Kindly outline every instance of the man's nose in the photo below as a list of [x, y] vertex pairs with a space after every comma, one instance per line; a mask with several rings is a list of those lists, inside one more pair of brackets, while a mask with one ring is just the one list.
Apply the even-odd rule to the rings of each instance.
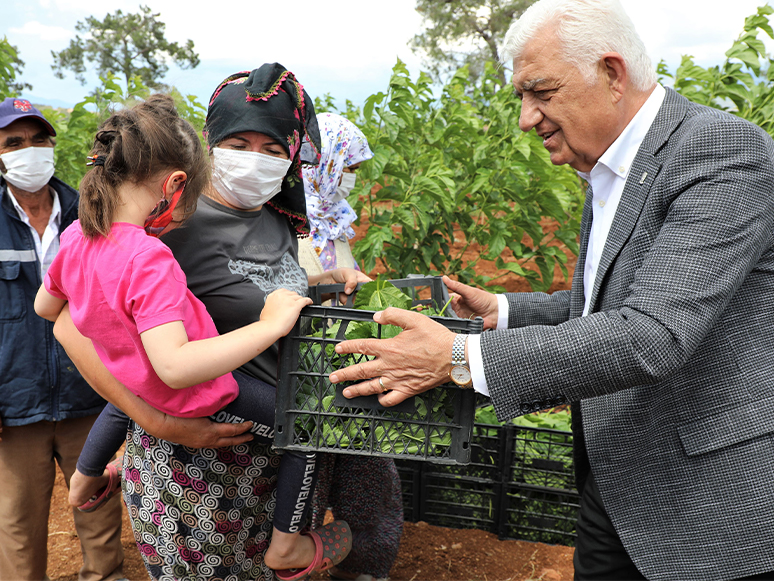
[[536, 126], [542, 119], [542, 114], [536, 105], [533, 98], [526, 94], [522, 97], [521, 110], [519, 118], [519, 127], [524, 132], [528, 132]]

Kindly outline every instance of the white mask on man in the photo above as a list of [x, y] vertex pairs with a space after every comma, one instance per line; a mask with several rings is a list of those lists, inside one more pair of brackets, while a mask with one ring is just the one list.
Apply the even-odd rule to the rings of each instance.
[[213, 149], [212, 182], [215, 188], [227, 202], [241, 209], [251, 210], [263, 205], [280, 191], [284, 179], [291, 164], [290, 160], [275, 157], [257, 152], [223, 149], [217, 147]]
[[5, 153], [0, 156], [6, 170], [1, 174], [11, 185], [26, 192], [36, 192], [46, 186], [54, 173], [54, 154], [53, 147], [29, 147]]
[[356, 173], [343, 172], [342, 175], [341, 181], [334, 194], [331, 199], [331, 201], [336, 202], [346, 199], [355, 185], [356, 181]]

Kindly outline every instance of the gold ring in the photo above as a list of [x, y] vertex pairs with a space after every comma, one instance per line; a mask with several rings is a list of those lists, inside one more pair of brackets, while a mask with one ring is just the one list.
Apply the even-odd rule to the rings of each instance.
[[387, 389], [384, 384], [382, 378], [383, 377], [379, 377], [378, 382], [382, 390], [382, 392], [387, 391]]

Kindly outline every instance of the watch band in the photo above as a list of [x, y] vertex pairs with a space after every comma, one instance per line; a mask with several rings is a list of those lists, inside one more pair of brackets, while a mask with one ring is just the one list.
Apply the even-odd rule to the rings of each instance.
[[452, 348], [452, 366], [462, 365], [463, 366], [468, 367], [465, 357], [465, 348], [467, 340], [467, 335], [461, 334], [457, 334], [454, 340]]

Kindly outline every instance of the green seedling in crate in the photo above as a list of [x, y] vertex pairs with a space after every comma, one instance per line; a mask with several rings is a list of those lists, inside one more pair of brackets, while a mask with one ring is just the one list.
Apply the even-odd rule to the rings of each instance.
[[[326, 414], [321, 422], [322, 440], [326, 446], [347, 449], [362, 449], [367, 447], [372, 434], [380, 451], [402, 455], [417, 455], [427, 446], [429, 455], [438, 455], [452, 444], [451, 431], [425, 427], [408, 421], [408, 413], [386, 410], [379, 416], [385, 420], [375, 426], [371, 435], [369, 421], [365, 418], [335, 418]], [[296, 400], [299, 410], [309, 412], [338, 413], [335, 403], [335, 387], [326, 379], [330, 373], [354, 362], [351, 355], [340, 355], [335, 352], [335, 341], [305, 342], [301, 356], [302, 369], [315, 371], [314, 375], [302, 376], [298, 386]], [[377, 311], [390, 307], [410, 309], [413, 300], [387, 280], [378, 279], [362, 286], [354, 302], [354, 309]], [[413, 397], [416, 417], [429, 418], [442, 425], [453, 422], [455, 408], [442, 390], [429, 411], [426, 402], [429, 398]], [[398, 326], [383, 326], [371, 321], [349, 321], [343, 337], [348, 340], [360, 338], [392, 338], [402, 331]], [[299, 414], [296, 421], [296, 429], [307, 436], [308, 441], [313, 441], [312, 435], [318, 428], [312, 414]], [[341, 320], [327, 327], [319, 320], [317, 330], [308, 336], [315, 339], [332, 339], [340, 336]], [[442, 316], [451, 301], [440, 310], [426, 306], [421, 309], [424, 314]]]

